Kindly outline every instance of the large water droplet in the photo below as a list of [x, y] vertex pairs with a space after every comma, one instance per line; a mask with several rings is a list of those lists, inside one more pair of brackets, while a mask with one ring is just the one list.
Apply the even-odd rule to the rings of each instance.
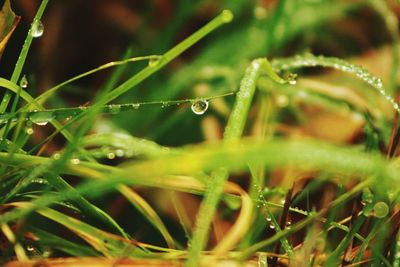
[[20, 87], [24, 89], [28, 87], [28, 81], [25, 75], [24, 74], [20, 81]]
[[39, 112], [34, 112], [29, 115], [29, 120], [33, 123], [42, 126], [47, 125], [50, 121], [54, 119], [54, 117], [55, 117], [53, 113], [49, 111], [41, 111]]
[[41, 21], [39, 20], [35, 20], [32, 25], [31, 32], [32, 37], [37, 38], [42, 36], [44, 31], [44, 27]]
[[193, 102], [191, 106], [192, 111], [197, 115], [203, 115], [207, 110], [209, 105], [207, 100], [199, 100], [194, 102]]

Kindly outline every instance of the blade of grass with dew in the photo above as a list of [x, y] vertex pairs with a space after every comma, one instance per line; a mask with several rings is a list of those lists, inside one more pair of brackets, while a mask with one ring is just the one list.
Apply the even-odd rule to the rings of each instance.
[[[45, 208], [43, 209], [37, 210], [37, 213], [64, 226], [76, 234], [92, 246], [92, 247], [106, 256], [111, 257], [119, 256], [127, 247], [132, 247], [137, 254], [138, 255], [142, 255], [143, 251], [138, 249], [133, 243], [134, 241], [125, 239], [118, 236], [113, 235], [103, 231], [96, 228], [79, 220], [49, 208]], [[16, 202], [10, 203], [8, 205], [17, 207], [22, 208], [28, 208], [33, 205], [28, 202]]]
[[400, 109], [398, 103], [389, 94], [384, 87], [381, 79], [376, 77], [371, 74], [366, 70], [358, 65], [352, 64], [344, 60], [338, 58], [332, 57], [316, 56], [309, 53], [302, 55], [298, 55], [294, 57], [282, 59], [277, 59], [271, 62], [273, 67], [279, 70], [287, 70], [296, 68], [307, 67], [317, 67], [315, 66], [328, 67], [332, 68], [355, 75], [359, 78], [367, 83], [371, 86], [385, 98], [391, 105], [396, 112], [400, 113]]
[[[240, 256], [240, 259], [243, 260], [249, 257], [264, 247], [268, 246], [273, 244], [282, 238], [285, 237], [302, 229], [315, 220], [319, 218], [328, 211], [328, 208], [325, 208], [317, 212], [309, 214], [305, 219], [297, 223], [292, 225], [291, 228], [286, 228], [282, 231], [267, 239], [253, 245], [243, 251]], [[371, 184], [371, 180], [365, 180], [354, 187], [349, 191], [343, 194], [328, 205], [331, 207], [331, 208], [342, 204], [347, 201], [353, 197], [363, 189]]]
[[224, 10], [221, 14], [183, 41], [177, 45], [161, 56], [159, 60], [153, 64], [150, 65], [116, 88], [111, 91], [100, 101], [96, 104], [100, 105], [105, 104], [123, 94], [163, 67], [182, 53], [192, 46], [211, 32], [222, 25], [230, 22], [233, 18], [233, 14], [228, 10]]
[[69, 143], [58, 164], [60, 168], [70, 156], [75, 149], [79, 147], [80, 143], [79, 140], [91, 127], [95, 115], [100, 107], [124, 93], [145, 79], [175, 58], [208, 34], [223, 24], [231, 21], [233, 16], [231, 12], [225, 9], [221, 14], [203, 27], [163, 55], [158, 61], [151, 64], [141, 71], [110, 92], [100, 92], [97, 97], [92, 108], [88, 109], [81, 113], [82, 117], [85, 115], [86, 123], [81, 124], [81, 127], [78, 129], [73, 138]]
[[[170, 179], [165, 179], [165, 175], [178, 173], [182, 175], [195, 173], [201, 171], [211, 171], [223, 167], [233, 171], [246, 170], [247, 166], [246, 162], [256, 161], [268, 167], [281, 167], [289, 165], [295, 165], [308, 170], [315, 169], [323, 170], [328, 173], [335, 173], [339, 170], [342, 175], [355, 175], [362, 178], [379, 175], [379, 186], [383, 188], [390, 188], [398, 183], [398, 167], [388, 162], [380, 155], [373, 153], [366, 153], [353, 148], [340, 147], [320, 142], [301, 140], [284, 141], [279, 139], [266, 141], [256, 141], [250, 139], [227, 144], [204, 144], [173, 154], [161, 158], [131, 163], [119, 168], [91, 162], [82, 161], [78, 164], [69, 164], [59, 171], [66, 174], [95, 179], [95, 181], [79, 186], [76, 190], [84, 195], [97, 196], [107, 191], [114, 190], [115, 186], [120, 183], [178, 190], [186, 192], [204, 192], [204, 185], [195, 179], [181, 176]], [[77, 193], [68, 191], [61, 192], [57, 197], [44, 197], [32, 202], [34, 206], [30, 209], [20, 210], [4, 213], [0, 219], [0, 223], [5, 223], [18, 218], [31, 211], [64, 199], [73, 199]], [[21, 168], [31, 168], [32, 166], [48, 164], [52, 159], [28, 155], [16, 154], [13, 158], [9, 159], [7, 153], [0, 152], [0, 163]]]
[[388, 85], [388, 90], [390, 93], [394, 93], [397, 83], [397, 75], [399, 71], [400, 63], [400, 38], [398, 33], [399, 31], [397, 15], [390, 9], [388, 1], [373, 0], [369, 0], [368, 3], [371, 7], [375, 9], [378, 14], [380, 15], [386, 26], [388, 32], [392, 40], [391, 66], [390, 71]]
[[[147, 99], [153, 100], [158, 99], [172, 99], [176, 98], [185, 91], [192, 87], [200, 70], [208, 67], [211, 62], [220, 66], [226, 66], [234, 70], [235, 75], [234, 79], [239, 81], [247, 63], [252, 59], [261, 55], [268, 55], [269, 53], [265, 50], [270, 40], [267, 39], [268, 33], [271, 29], [268, 25], [268, 21], [273, 17], [269, 15], [266, 21], [251, 17], [251, 20], [242, 20], [231, 26], [236, 29], [229, 32], [224, 33], [223, 37], [219, 38], [212, 42], [200, 52], [198, 57], [189, 64], [176, 71], [173, 76], [163, 81], [158, 86], [163, 90], [156, 90], [149, 92]], [[316, 3], [312, 3], [307, 1], [299, 1], [299, 7], [292, 16], [287, 17], [295, 23], [288, 23], [286, 38], [279, 41], [276, 47], [281, 47], [286, 43], [300, 34], [308, 31], [312, 31], [327, 22], [336, 19], [343, 17], [349, 10], [353, 10], [357, 6], [353, 3], [336, 3], [335, 8], [332, 10], [331, 4], [324, 1]], [[164, 123], [164, 119], [159, 118], [165, 113], [163, 110], [149, 110], [147, 114], [147, 120], [144, 122], [139, 114], [128, 115], [123, 113], [121, 116], [125, 127], [131, 131], [140, 132], [141, 127], [145, 128], [154, 123]], [[313, 7], [321, 11], [310, 17]], [[127, 94], [126, 98], [129, 102], [134, 96]], [[171, 123], [170, 128], [176, 127], [178, 125]], [[253, 11], [245, 9], [244, 13]], [[271, 9], [271, 13], [276, 12]]]
[[99, 256], [100, 254], [95, 250], [90, 247], [78, 244], [70, 241], [48, 232], [38, 228], [33, 227], [29, 227], [29, 230], [33, 232], [35, 236], [39, 238], [38, 243], [43, 246], [51, 247], [53, 249], [61, 251], [66, 253], [72, 256], [81, 257]]
[[[269, 62], [265, 59], [256, 59], [251, 64], [246, 71], [236, 98], [236, 102], [227, 124], [224, 134], [224, 142], [228, 144], [237, 140], [241, 137], [245, 124], [247, 116], [256, 87], [256, 83], [259, 76], [264, 73], [268, 75], [272, 79], [278, 83], [286, 83], [272, 69]], [[189, 252], [188, 261], [186, 262], [187, 266], [196, 266], [199, 264], [201, 252], [207, 244], [209, 229], [211, 221], [217, 207], [218, 202], [223, 189], [224, 184], [228, 177], [228, 171], [224, 168], [220, 168], [215, 174], [202, 203], [196, 219], [196, 223], [193, 235], [193, 239], [190, 241], [191, 245]]]
[[43, 105], [48, 99], [51, 95], [55, 94], [60, 88], [75, 81], [90, 75], [103, 70], [106, 69], [113, 67], [128, 64], [126, 63], [148, 60], [158, 60], [162, 57], [159, 55], [150, 55], [148, 56], [134, 57], [118, 61], [115, 61], [107, 63], [83, 73], [73, 77], [47, 90], [42, 94], [35, 99], [37, 102]]

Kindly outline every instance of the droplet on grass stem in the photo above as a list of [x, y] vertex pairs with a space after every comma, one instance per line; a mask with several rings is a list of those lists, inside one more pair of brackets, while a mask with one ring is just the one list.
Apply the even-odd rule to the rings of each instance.
[[197, 115], [203, 115], [207, 110], [209, 105], [207, 100], [196, 100], [198, 101], [193, 102], [191, 106], [192, 111]]
[[46, 125], [51, 121], [53, 120], [55, 116], [54, 115], [52, 112], [48, 111], [42, 111], [38, 112], [34, 112], [29, 115], [29, 120], [33, 123], [37, 125], [42, 126]]
[[37, 38], [42, 36], [44, 31], [44, 27], [41, 21], [39, 20], [35, 20], [32, 25], [31, 32], [31, 34], [33, 38]]
[[24, 89], [28, 87], [28, 81], [25, 74], [24, 76], [23, 74], [23, 76], [20, 81], [20, 87]]

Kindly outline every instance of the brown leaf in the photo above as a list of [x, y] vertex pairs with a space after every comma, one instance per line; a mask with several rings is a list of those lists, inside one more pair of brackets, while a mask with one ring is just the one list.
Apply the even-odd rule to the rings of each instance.
[[1, 56], [5, 48], [7, 43], [19, 22], [20, 20], [20, 16], [18, 16], [13, 12], [11, 8], [10, 1], [6, 0], [3, 5], [2, 9], [0, 11], [0, 56]]

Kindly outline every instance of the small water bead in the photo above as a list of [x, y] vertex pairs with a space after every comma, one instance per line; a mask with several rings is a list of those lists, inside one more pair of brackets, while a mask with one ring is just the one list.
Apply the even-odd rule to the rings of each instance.
[[125, 153], [124, 150], [120, 149], [116, 149], [118, 150], [115, 150], [115, 155], [118, 157], [123, 157]]
[[272, 218], [270, 217], [266, 217], [266, 220], [269, 222], [273, 221], [272, 220]]
[[55, 118], [55, 117], [53, 113], [49, 111], [41, 111], [39, 112], [34, 112], [29, 115], [29, 120], [33, 123], [42, 126], [46, 125]]
[[72, 164], [76, 165], [80, 163], [80, 160], [78, 158], [74, 158], [70, 160], [71, 164]]
[[24, 89], [28, 87], [28, 81], [25, 75], [24, 74], [20, 81], [20, 87]]
[[389, 205], [384, 202], [380, 201], [375, 204], [373, 208], [375, 217], [379, 218], [383, 218], [387, 216], [389, 212]]
[[141, 104], [131, 104], [131, 107], [134, 109], [139, 109], [140, 105]]
[[107, 154], [107, 158], [110, 159], [114, 159], [116, 155], [114, 154], [116, 153], [110, 152]]
[[270, 229], [275, 229], [275, 225], [271, 223], [269, 226]]
[[35, 251], [35, 247], [33, 245], [29, 244], [29, 246], [28, 244], [26, 248], [27, 250], [27, 251], [31, 252]]
[[31, 32], [32, 37], [37, 38], [42, 36], [44, 31], [44, 27], [42, 22], [39, 20], [35, 20], [32, 25]]
[[121, 105], [110, 105], [109, 108], [110, 114], [119, 114], [121, 110]]
[[61, 156], [60, 153], [56, 153], [54, 154], [53, 155], [53, 159], [57, 160], [60, 159]]
[[34, 132], [33, 128], [30, 127], [26, 129], [26, 132], [28, 135], [32, 135]]
[[197, 115], [203, 115], [207, 110], [209, 106], [209, 104], [207, 100], [200, 100], [193, 102], [191, 106], [191, 110]]

